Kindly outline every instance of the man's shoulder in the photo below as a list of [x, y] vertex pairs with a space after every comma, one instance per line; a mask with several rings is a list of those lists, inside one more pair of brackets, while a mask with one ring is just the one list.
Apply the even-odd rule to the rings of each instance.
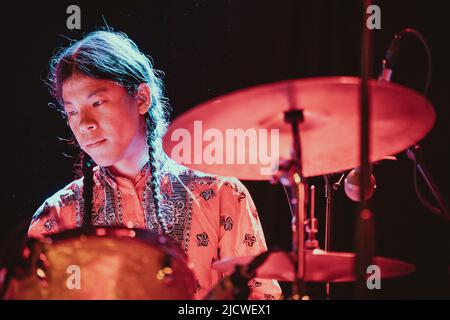
[[79, 178], [69, 183], [64, 187], [45, 200], [37, 210], [33, 216], [33, 220], [43, 215], [48, 214], [52, 210], [58, 210], [66, 206], [75, 205], [79, 199], [82, 191], [83, 182], [83, 178]]
[[194, 187], [198, 186], [202, 188], [213, 188], [217, 191], [230, 191], [239, 194], [248, 192], [243, 183], [236, 177], [216, 175], [192, 169], [177, 163], [169, 159], [165, 166], [163, 176], [168, 175], [172, 177], [172, 180], [179, 180], [185, 184], [188, 184]]

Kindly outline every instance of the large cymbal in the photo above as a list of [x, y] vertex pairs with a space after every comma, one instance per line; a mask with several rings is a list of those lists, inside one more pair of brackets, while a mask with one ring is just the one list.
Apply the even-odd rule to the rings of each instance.
[[[341, 252], [328, 252], [318, 249], [311, 251], [306, 251], [306, 256], [305, 281], [310, 282], [347, 282], [356, 281], [356, 277], [354, 273], [355, 257], [355, 253]], [[293, 258], [290, 252], [272, 252], [256, 272], [256, 276], [265, 279], [272, 279], [282, 281], [293, 281], [295, 277]], [[415, 272], [415, 267], [408, 263], [398, 260], [382, 257], [374, 257], [373, 263], [380, 268], [381, 278], [391, 278], [403, 276]], [[226, 274], [232, 273], [235, 269], [236, 265], [244, 266], [249, 264], [256, 256], [245, 256], [243, 257], [231, 257], [220, 260], [213, 263], [213, 269], [217, 270]]]
[[[283, 112], [289, 109], [290, 101], [298, 109], [304, 109], [304, 120], [300, 127], [304, 176], [309, 177], [347, 170], [359, 166], [359, 105], [360, 79], [353, 77], [320, 77], [285, 81], [253, 87], [228, 94], [203, 103], [185, 113], [173, 121], [164, 139], [164, 149], [169, 156], [189, 167], [204, 172], [227, 176], [234, 176], [244, 180], [270, 180], [270, 173], [262, 173], [261, 167], [271, 167], [258, 157], [256, 164], [251, 164], [249, 158], [245, 159], [245, 164], [237, 164], [237, 160], [226, 162], [226, 156], [235, 154], [225, 135], [226, 129], [252, 129], [261, 137], [259, 129], [279, 129], [279, 146], [276, 150], [280, 156], [275, 155], [275, 159], [289, 159], [292, 145], [291, 128], [283, 121]], [[420, 140], [431, 130], [435, 120], [435, 112], [430, 102], [417, 92], [396, 84], [370, 80], [372, 114], [371, 123], [371, 150], [370, 161], [375, 162], [387, 156], [399, 153]], [[208, 164], [201, 152], [212, 142], [201, 138], [207, 129], [214, 129], [223, 136], [223, 149], [216, 148], [224, 164]], [[182, 161], [171, 153], [175, 146], [180, 146], [181, 139], [176, 139], [171, 135], [179, 128], [185, 128], [192, 136], [189, 161]], [[248, 145], [238, 145], [239, 149], [258, 155], [262, 150], [256, 140]], [[195, 140], [194, 121], [201, 121], [201, 131], [197, 130], [197, 140]], [[195, 153], [200, 156], [195, 164]]]

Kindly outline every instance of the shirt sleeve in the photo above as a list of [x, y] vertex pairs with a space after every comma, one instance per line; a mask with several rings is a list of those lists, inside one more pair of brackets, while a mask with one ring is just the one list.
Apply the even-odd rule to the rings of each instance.
[[76, 205], [78, 201], [78, 195], [81, 194], [81, 179], [69, 183], [66, 187], [65, 187], [47, 199], [36, 211], [32, 218], [28, 232], [28, 236], [34, 238], [42, 238], [47, 235], [57, 233], [69, 229], [77, 228], [76, 215]]
[[40, 206], [33, 216], [30, 225], [28, 232], [28, 236], [31, 238], [36, 238], [40, 239], [47, 235], [59, 232], [60, 224], [58, 212], [58, 208], [54, 206], [50, 205], [49, 201], [46, 201]]
[[[219, 244], [219, 258], [243, 256], [253, 255], [255, 256], [263, 252], [267, 251], [267, 247], [263, 231], [254, 202], [245, 186], [238, 179], [229, 179], [223, 183], [220, 201], [220, 221]], [[248, 299], [267, 299], [279, 299], [281, 295], [281, 290], [277, 281], [273, 280], [254, 278], [248, 284], [251, 289], [251, 293]]]

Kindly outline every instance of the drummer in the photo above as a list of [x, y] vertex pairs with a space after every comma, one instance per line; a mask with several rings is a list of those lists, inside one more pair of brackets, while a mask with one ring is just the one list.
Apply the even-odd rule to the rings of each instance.
[[[50, 90], [73, 134], [73, 143], [81, 149], [78, 178], [46, 200], [33, 216], [29, 230], [29, 237], [40, 238], [46, 235], [91, 224], [95, 226], [122, 226], [157, 231], [165, 234], [178, 243], [192, 265], [196, 279], [195, 298], [201, 300], [220, 279], [222, 275], [210, 268], [214, 261], [225, 257], [255, 255], [267, 250], [263, 231], [254, 202], [245, 186], [235, 178], [228, 178], [203, 174], [183, 167], [166, 156], [162, 149], [162, 139], [168, 125], [169, 108], [159, 73], [153, 68], [151, 62], [125, 34], [111, 31], [95, 31], [60, 51], [51, 60], [49, 78]], [[248, 284], [251, 289], [250, 299], [278, 299], [282, 291], [275, 280], [252, 279]]]

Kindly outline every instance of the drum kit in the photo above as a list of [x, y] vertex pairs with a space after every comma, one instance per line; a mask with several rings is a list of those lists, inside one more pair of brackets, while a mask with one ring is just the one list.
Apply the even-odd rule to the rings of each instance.
[[[267, 175], [262, 163], [204, 163], [196, 161], [182, 164], [193, 169], [212, 174], [236, 177], [243, 180], [269, 181], [282, 184], [289, 191], [293, 234], [292, 251], [272, 251], [264, 254], [264, 258], [255, 263], [259, 256], [230, 257], [214, 262], [212, 268], [228, 276], [244, 267], [253, 266], [251, 272], [258, 277], [301, 284], [307, 282], [329, 283], [352, 282], [358, 279], [355, 269], [357, 253], [329, 251], [329, 240], [322, 251], [315, 237], [318, 231], [314, 210], [314, 186], [303, 188], [305, 179], [339, 173], [359, 167], [359, 130], [360, 120], [359, 103], [361, 79], [354, 77], [318, 77], [320, 78], [297, 79], [262, 85], [238, 91], [210, 100], [190, 110], [173, 121], [164, 139], [164, 150], [170, 157], [178, 142], [171, 139], [173, 132], [181, 128], [193, 133], [196, 120], [201, 122], [203, 130], [212, 129], [226, 137], [227, 130], [274, 130], [278, 133], [276, 161], [277, 167]], [[110, 228], [102, 227], [67, 231], [38, 240], [30, 240], [17, 262], [0, 273], [1, 292], [4, 299], [191, 299], [194, 294], [195, 280], [182, 251], [168, 237], [141, 230], [116, 227]], [[403, 86], [383, 81], [370, 80], [368, 84], [372, 109], [370, 123], [370, 150], [369, 161], [373, 163], [404, 151], [422, 139], [434, 125], [435, 113], [432, 105], [424, 96]], [[409, 263], [384, 257], [373, 257], [372, 263], [380, 268], [382, 278], [400, 277], [414, 272], [415, 267]], [[78, 266], [83, 269], [84, 284], [80, 290], [67, 290], [68, 286], [76, 286], [76, 268], [68, 270], [66, 266]], [[226, 145], [223, 154], [235, 153], [235, 146]], [[202, 149], [212, 141], [203, 141], [195, 146]], [[327, 219], [331, 206], [327, 206]]]
[[[353, 282], [358, 280], [355, 268], [357, 253], [330, 251], [329, 235], [326, 240], [326, 250], [321, 250], [316, 239], [318, 223], [314, 213], [315, 188], [302, 189], [296, 179], [298, 158], [294, 155], [301, 153], [301, 175], [297, 176], [300, 181], [312, 177], [341, 173], [359, 166], [359, 94], [361, 79], [353, 77], [322, 77], [320, 78], [298, 79], [263, 85], [231, 93], [204, 103], [175, 119], [165, 137], [164, 146], [169, 156], [179, 142], [171, 140], [172, 133], [180, 127], [194, 133], [196, 121], [201, 120], [204, 133], [210, 129], [219, 130], [226, 136], [226, 130], [258, 130], [278, 130], [279, 138], [278, 168], [269, 176], [263, 167], [266, 163], [238, 164], [186, 162], [182, 164], [196, 170], [227, 176], [235, 176], [244, 180], [263, 180], [282, 184], [288, 191], [292, 217], [292, 252], [276, 251], [267, 254], [255, 264], [258, 257], [251, 256], [226, 258], [213, 263], [213, 268], [229, 276], [246, 266], [246, 271], [260, 278], [291, 282], [313, 282], [326, 283], [329, 296], [329, 283]], [[372, 109], [370, 132], [371, 139], [370, 162], [374, 163], [389, 158], [419, 141], [431, 130], [435, 120], [435, 115], [432, 105], [420, 94], [402, 86], [384, 81], [370, 80], [369, 84]], [[373, 257], [371, 263], [381, 269], [381, 278], [400, 277], [414, 272], [415, 266], [402, 261], [381, 257]], [[293, 284], [292, 299], [297, 299], [306, 293]], [[329, 234], [331, 207], [327, 205], [327, 233]], [[230, 149], [227, 144], [223, 152], [233, 154], [236, 150]], [[210, 142], [206, 140], [197, 147], [205, 149]], [[373, 191], [368, 188], [366, 195], [370, 196]], [[301, 136], [301, 143], [295, 139], [296, 135]], [[292, 124], [298, 119], [297, 128]], [[353, 190], [356, 199], [359, 194]], [[302, 261], [302, 269], [297, 261]]]
[[[73, 230], [46, 237], [43, 241], [31, 240], [23, 252], [20, 264], [15, 266], [13, 276], [9, 277], [3, 298], [8, 299], [191, 299], [194, 292], [194, 278], [182, 253], [167, 237], [142, 230], [119, 228], [94, 228], [90, 230]], [[300, 126], [301, 138], [302, 167], [304, 178], [345, 171], [358, 166], [358, 97], [360, 79], [351, 77], [332, 77], [292, 80], [250, 88], [229, 94], [202, 104], [176, 119], [171, 125], [164, 141], [165, 152], [170, 155], [175, 142], [170, 140], [172, 132], [178, 128], [193, 130], [194, 121], [201, 120], [204, 129], [213, 128], [224, 132], [228, 129], [278, 129], [280, 134], [279, 159], [289, 158], [291, 154], [292, 137], [289, 130], [290, 124], [284, 121], [284, 112], [294, 106], [303, 110]], [[372, 145], [370, 161], [375, 162], [406, 149], [424, 137], [434, 124], [435, 114], [432, 106], [422, 95], [399, 85], [371, 80], [370, 86], [373, 109], [371, 128]], [[314, 226], [307, 228], [308, 241], [298, 242], [299, 246], [306, 246], [305, 252], [303, 281], [329, 283], [356, 281], [354, 266], [356, 255], [352, 253], [321, 250], [314, 239], [317, 230]], [[297, 275], [295, 266], [296, 252], [273, 251], [255, 270], [257, 277], [282, 281], [295, 282]], [[281, 181], [289, 174], [277, 172], [274, 176], [261, 174], [260, 164], [201, 164], [193, 163], [186, 166], [200, 171], [239, 178], [245, 180], [270, 180]], [[374, 256], [373, 264], [379, 266], [383, 278], [399, 277], [414, 272], [414, 266], [402, 261]], [[213, 264], [213, 269], [228, 274], [234, 273], [236, 266], [248, 266], [256, 257], [250, 256], [221, 259]], [[84, 281], [81, 290], [67, 290], [68, 273], [66, 269], [68, 265], [78, 266], [83, 269]], [[316, 220], [311, 208], [309, 221]]]

